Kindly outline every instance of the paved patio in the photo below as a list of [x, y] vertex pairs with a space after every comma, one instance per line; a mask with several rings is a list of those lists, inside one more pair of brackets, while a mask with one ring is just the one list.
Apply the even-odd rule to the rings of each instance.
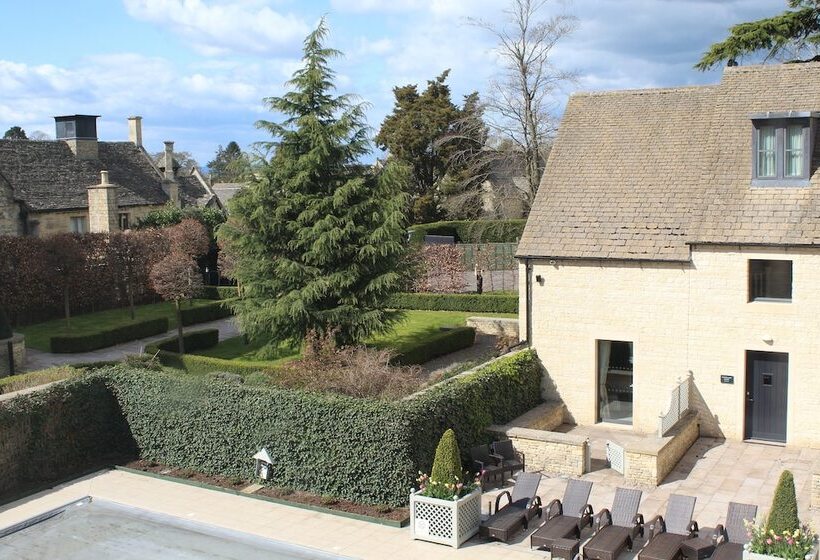
[[[549, 557], [547, 553], [529, 550], [529, 532], [520, 534], [509, 544], [473, 539], [458, 550], [410, 539], [409, 529], [398, 529], [189, 486], [119, 471], [106, 471], [80, 479], [0, 508], [0, 528], [87, 495], [153, 511], [182, 517], [357, 558], [394, 560], [456, 558], [518, 560]], [[820, 528], [820, 511], [808, 510], [811, 464], [820, 457], [820, 450], [813, 450], [719, 441], [703, 437], [693, 447], [665, 482], [658, 488], [646, 489], [640, 510], [648, 521], [655, 514], [664, 512], [668, 497], [672, 492], [697, 496], [695, 516], [701, 526], [713, 526], [724, 519], [729, 500], [759, 504], [759, 515], [766, 515], [778, 476], [783, 469], [791, 469], [795, 476], [801, 519]], [[584, 476], [594, 481], [591, 502], [596, 511], [611, 504], [615, 489], [624, 480], [611, 469], [602, 468]], [[544, 503], [563, 494], [566, 478], [544, 477], [539, 488]], [[499, 490], [492, 490], [481, 498], [484, 512]], [[635, 556], [634, 552], [621, 558], [625, 560]], [[644, 543], [637, 541], [636, 550]]]

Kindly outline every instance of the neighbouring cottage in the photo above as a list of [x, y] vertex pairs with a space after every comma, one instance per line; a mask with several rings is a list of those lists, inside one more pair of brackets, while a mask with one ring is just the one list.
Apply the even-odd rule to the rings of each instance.
[[96, 127], [97, 116], [89, 115], [55, 116], [57, 140], [53, 141], [0, 140], [0, 235], [24, 235], [43, 236], [59, 233], [111, 232], [127, 229], [141, 217], [170, 202], [179, 206], [199, 205], [221, 207], [220, 202], [198, 169], [180, 170], [173, 158], [173, 142], [165, 142], [165, 163], [156, 167], [142, 144], [141, 117], [129, 117], [129, 142], [98, 141]]
[[692, 374], [693, 395], [703, 434], [820, 447], [816, 415], [820, 405], [820, 151], [816, 137], [820, 115], [820, 63], [727, 67], [719, 85], [577, 94], [570, 98], [537, 196], [519, 245], [521, 333], [537, 351], [546, 371], [545, 392], [563, 401], [576, 424], [611, 422], [630, 425], [635, 432], [653, 433], [678, 381]]

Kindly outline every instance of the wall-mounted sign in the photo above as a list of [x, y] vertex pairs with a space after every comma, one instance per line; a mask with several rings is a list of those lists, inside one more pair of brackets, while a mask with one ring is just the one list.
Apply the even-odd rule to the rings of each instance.
[[722, 384], [734, 384], [734, 376], [730, 375], [720, 375], [720, 380]]

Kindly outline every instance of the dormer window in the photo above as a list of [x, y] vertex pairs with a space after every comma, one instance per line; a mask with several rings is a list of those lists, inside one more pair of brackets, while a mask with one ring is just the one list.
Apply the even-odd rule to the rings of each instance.
[[752, 186], [763, 187], [800, 187], [809, 185], [813, 129], [814, 113], [804, 112], [790, 112], [786, 113], [769, 113], [752, 115], [753, 127], [753, 169]]

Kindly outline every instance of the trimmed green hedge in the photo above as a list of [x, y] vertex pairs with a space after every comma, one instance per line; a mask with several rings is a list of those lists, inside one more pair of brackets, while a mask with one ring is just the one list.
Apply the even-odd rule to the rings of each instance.
[[525, 219], [510, 219], [506, 220], [446, 221], [415, 225], [410, 228], [410, 241], [419, 243], [423, 241], [425, 235], [441, 235], [454, 236], [457, 243], [501, 243], [516, 242], [521, 238], [526, 221]]
[[79, 373], [73, 368], [76, 366], [57, 366], [49, 368], [0, 378], [0, 394], [13, 392], [28, 388], [45, 384], [69, 378]]
[[225, 372], [238, 374], [244, 376], [262, 371], [270, 370], [271, 366], [266, 363], [249, 362], [238, 360], [230, 360], [192, 354], [181, 355], [175, 352], [160, 351], [158, 355], [160, 362], [165, 366], [182, 370], [195, 375], [202, 375], [217, 372]]
[[205, 286], [202, 298], [206, 299], [221, 300], [232, 299], [238, 297], [238, 288], [235, 286]]
[[110, 463], [113, 458], [135, 457], [136, 451], [116, 400], [102, 378], [95, 376], [82, 376], [33, 392], [0, 403], [0, 440], [2, 448], [0, 455], [0, 497], [13, 496], [26, 488], [67, 478]]
[[167, 318], [155, 318], [131, 323], [123, 326], [107, 330], [81, 335], [56, 336], [50, 338], [50, 348], [52, 353], [77, 353], [90, 351], [167, 332], [169, 327]]
[[191, 308], [185, 308], [181, 309], [182, 323], [185, 326], [206, 322], [229, 317], [233, 314], [232, 308], [225, 301], [213, 302], [215, 303]]
[[471, 347], [475, 341], [475, 329], [471, 327], [458, 327], [443, 331], [418, 343], [395, 356], [390, 361], [391, 365], [403, 365], [422, 364], [433, 359], [462, 349]]
[[519, 299], [517, 295], [473, 294], [447, 294], [425, 293], [397, 293], [390, 298], [388, 305], [396, 309], [431, 310], [480, 312], [485, 313], [518, 313]]
[[[183, 334], [184, 347], [186, 352], [211, 348], [217, 345], [219, 341], [219, 329], [204, 329], [196, 331], [187, 332]], [[160, 350], [168, 352], [176, 352], [178, 349], [178, 337], [174, 336], [155, 341], [146, 347], [146, 353], [153, 354]]]
[[452, 378], [406, 400], [391, 402], [236, 383], [210, 376], [191, 376], [114, 366], [0, 404], [0, 494], [18, 490], [20, 484], [54, 480], [87, 470], [113, 453], [124, 454], [139, 448], [141, 458], [177, 467], [226, 476], [250, 477], [253, 467], [252, 455], [264, 445], [275, 459], [274, 484], [368, 503], [405, 504], [418, 470], [429, 471], [437, 441], [446, 428], [454, 428], [462, 451], [486, 440], [489, 424], [507, 422], [539, 403], [541, 374], [533, 351], [525, 351], [499, 359], [481, 370]]

